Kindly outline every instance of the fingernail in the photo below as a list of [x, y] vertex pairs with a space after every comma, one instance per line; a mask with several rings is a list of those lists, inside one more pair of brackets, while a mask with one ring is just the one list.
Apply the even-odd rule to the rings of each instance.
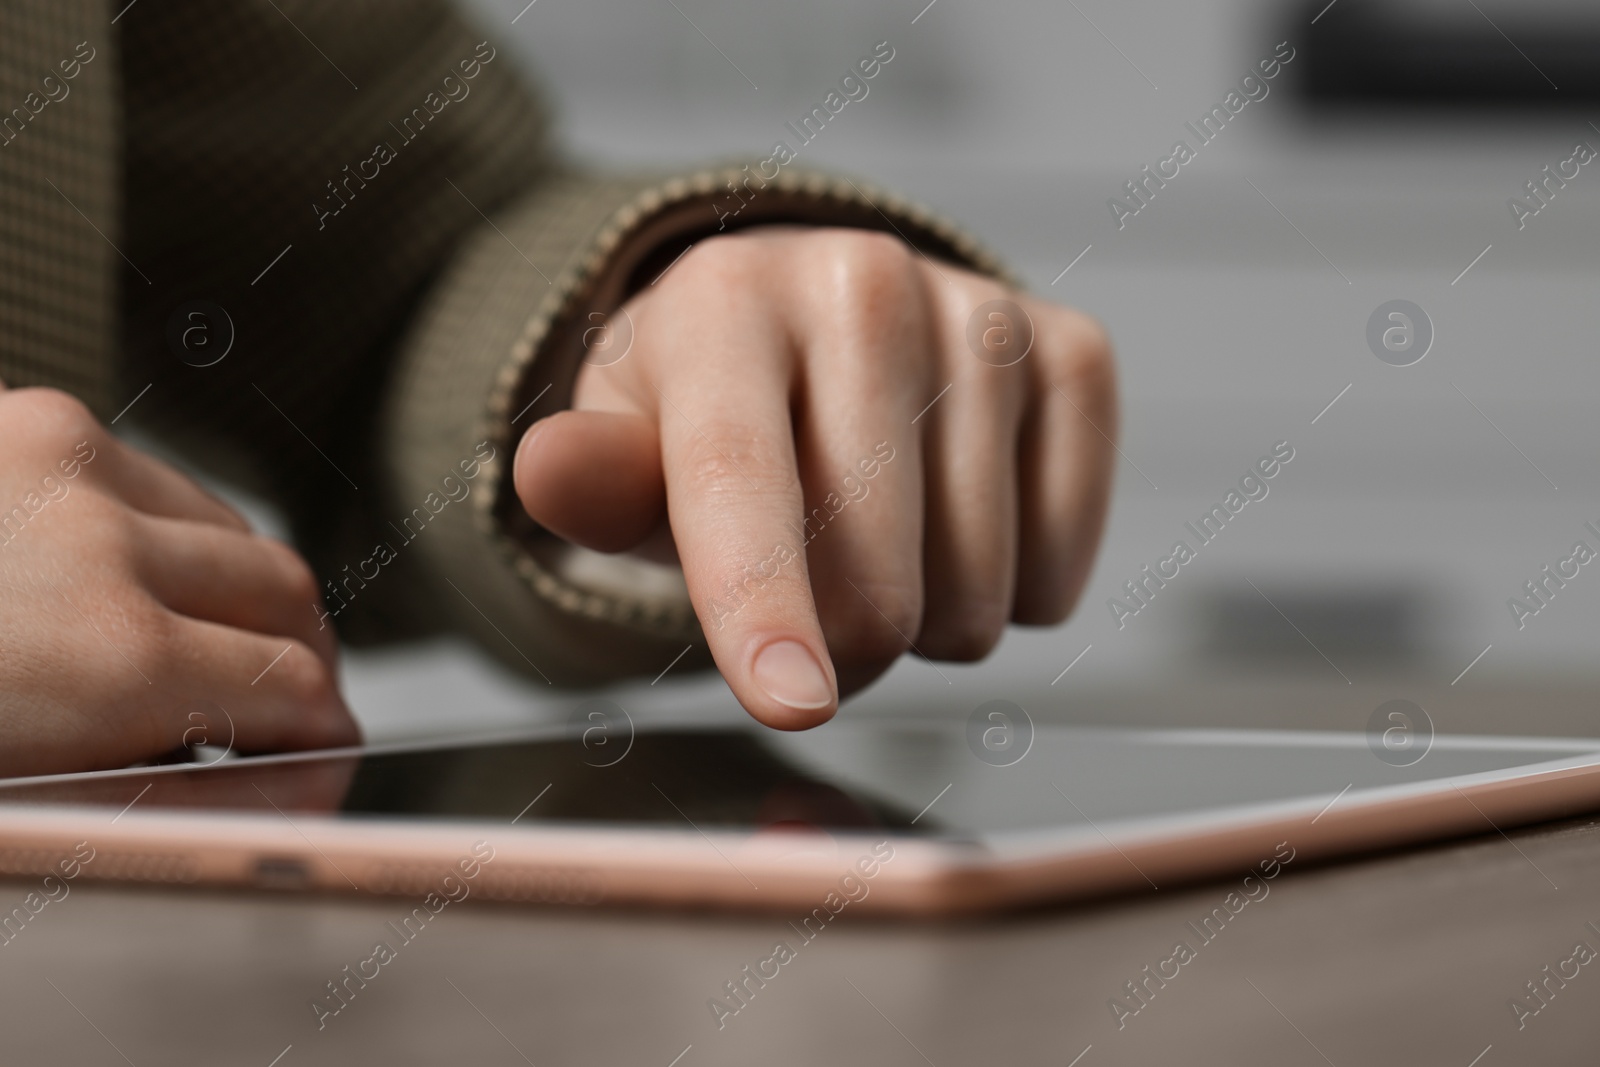
[[833, 699], [832, 687], [821, 665], [807, 647], [795, 640], [783, 639], [768, 645], [757, 654], [752, 669], [753, 680], [774, 700], [790, 708], [801, 710], [813, 710], [827, 706]]

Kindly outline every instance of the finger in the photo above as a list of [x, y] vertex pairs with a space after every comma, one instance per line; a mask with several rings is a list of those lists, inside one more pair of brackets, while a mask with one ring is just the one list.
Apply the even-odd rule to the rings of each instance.
[[237, 511], [201, 487], [192, 479], [166, 464], [106, 434], [101, 442], [87, 445], [92, 454], [86, 458], [80, 454], [84, 471], [89, 472], [132, 507], [149, 515], [209, 523], [241, 531], [249, 531], [249, 524]]
[[328, 664], [302, 641], [253, 633], [208, 621], [179, 617], [172, 629], [168, 647], [170, 677], [185, 679], [186, 698], [211, 700], [225, 710], [233, 725], [234, 750], [244, 753], [335, 747], [359, 743], [360, 731], [338, 691], [335, 674]]
[[1017, 597], [1013, 617], [1019, 623], [1041, 625], [1057, 624], [1067, 616], [1089, 577], [1109, 507], [1117, 430], [1114, 366], [1104, 331], [1087, 316], [1039, 304], [1028, 307], [1039, 328], [1035, 374], [1040, 380], [1023, 437], [1020, 478], [1022, 493]]
[[662, 470], [659, 431], [653, 420], [640, 414], [592, 411], [566, 411], [534, 423], [520, 442], [514, 462], [514, 484], [525, 509], [536, 522], [565, 540], [600, 552], [620, 552], [638, 545], [662, 522], [666, 513], [666, 488]]
[[878, 674], [909, 648], [921, 625], [923, 612], [924, 489], [919, 429], [912, 421], [931, 398], [929, 367], [933, 361], [928, 325], [928, 307], [920, 275], [903, 243], [874, 235], [847, 235], [834, 253], [834, 270], [816, 272], [822, 283], [808, 290], [805, 386], [798, 409], [806, 414], [797, 436], [806, 503], [802, 523], [813, 590], [823, 630], [842, 682]]
[[790, 340], [777, 318], [746, 295], [737, 298], [729, 280], [765, 270], [760, 252], [731, 243], [708, 244], [696, 265], [660, 295], [674, 298], [650, 323], [640, 322], [634, 346], [648, 345], [657, 397], [669, 515], [688, 587], [716, 663], [738, 699], [760, 722], [781, 729], [804, 729], [828, 720], [836, 709], [836, 683], [812, 597], [804, 549], [796, 530], [803, 503], [788, 407], [794, 371]]
[[338, 645], [333, 627], [328, 625], [316, 577], [302, 558], [288, 546], [271, 539], [205, 523], [138, 515], [134, 516], [138, 542], [136, 561], [140, 578], [155, 597], [175, 613], [261, 634], [298, 639], [315, 651], [331, 670], [336, 666]]
[[249, 525], [234, 511], [179, 472], [115, 438], [78, 398], [54, 389], [36, 387], [16, 390], [7, 398], [10, 409], [37, 433], [49, 434], [45, 439], [57, 442], [65, 449], [56, 466], [65, 479], [81, 477], [105, 487], [130, 505], [151, 514], [210, 522], [243, 530]]
[[981, 360], [966, 348], [966, 321], [972, 310], [993, 294], [987, 285], [971, 286], [961, 293], [939, 292], [946, 365], [951, 372], [951, 389], [922, 419], [927, 471], [926, 603], [917, 649], [930, 658], [971, 661], [985, 657], [999, 640], [1011, 615], [1015, 584], [1018, 533], [1017, 442], [1027, 373], [1025, 362], [1000, 367]]

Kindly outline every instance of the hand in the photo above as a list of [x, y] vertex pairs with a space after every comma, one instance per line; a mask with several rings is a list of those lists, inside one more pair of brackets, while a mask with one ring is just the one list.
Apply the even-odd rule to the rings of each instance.
[[[302, 559], [282, 543], [253, 535], [242, 517], [179, 473], [115, 439], [75, 399], [53, 390], [0, 387], [0, 632], [0, 776], [114, 768], [164, 755], [197, 738], [194, 708], [210, 708], [205, 740], [218, 747], [231, 732], [235, 752], [295, 749], [356, 743], [359, 731], [336, 690], [336, 640], [331, 628], [319, 628], [317, 581]], [[233, 722], [226, 728], [217, 707]]]
[[[772, 227], [704, 240], [623, 307], [634, 329], [631, 350], [613, 365], [586, 363], [578, 376], [573, 410], [539, 421], [521, 440], [513, 472], [519, 497], [534, 520], [571, 542], [602, 551], [647, 550], [669, 533], [716, 663], [742, 705], [769, 726], [800, 730], [830, 719], [840, 695], [875, 679], [907, 648], [934, 659], [976, 660], [992, 650], [1008, 621], [1050, 625], [1065, 618], [1087, 578], [1107, 508], [1116, 419], [1113, 370], [1107, 340], [1094, 321], [948, 265], [936, 265], [892, 237], [863, 231]], [[999, 298], [1021, 305], [1036, 334], [1024, 359], [1016, 360], [1017, 324], [977, 314], [982, 304]], [[975, 352], [969, 331], [987, 343]]]

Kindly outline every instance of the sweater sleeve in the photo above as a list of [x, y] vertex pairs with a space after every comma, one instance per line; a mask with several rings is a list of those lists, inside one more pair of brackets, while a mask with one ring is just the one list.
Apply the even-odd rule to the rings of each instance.
[[[422, 501], [464, 457], [486, 454], [469, 506], [441, 512], [420, 552], [456, 619], [511, 665], [558, 680], [579, 681], [658, 669], [688, 645], [701, 662], [703, 641], [681, 580], [663, 579], [656, 569], [618, 557], [574, 567], [571, 553], [526, 520], [510, 487], [510, 458], [522, 431], [535, 420], [567, 406], [586, 336], [597, 329], [627, 330], [610, 317], [627, 296], [653, 280], [696, 241], [729, 230], [730, 204], [740, 204], [736, 226], [788, 223], [865, 227], [898, 233], [930, 255], [998, 273], [987, 256], [943, 223], [911, 205], [846, 179], [781, 171], [769, 181], [749, 179], [752, 167], [729, 167], [680, 176], [606, 177], [573, 173], [553, 178], [516, 200], [462, 246], [402, 345], [382, 437], [397, 498]], [[519, 647], [513, 634], [528, 635], [529, 645]]]

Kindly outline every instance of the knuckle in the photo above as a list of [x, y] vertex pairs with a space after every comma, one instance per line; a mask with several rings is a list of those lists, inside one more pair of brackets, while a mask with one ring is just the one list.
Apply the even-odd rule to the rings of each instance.
[[288, 650], [272, 670], [272, 674], [279, 674], [278, 685], [299, 705], [308, 709], [325, 708], [338, 702], [337, 687], [332, 674], [325, 663], [303, 642], [296, 640], [289, 643]]
[[958, 277], [957, 288], [962, 295], [958, 313], [964, 317], [970, 310], [991, 302], [1003, 300], [1018, 303], [1029, 303], [1018, 292], [1007, 285], [993, 278], [982, 275], [964, 274]]
[[892, 235], [866, 230], [829, 230], [815, 236], [815, 250], [822, 259], [829, 299], [847, 321], [886, 318], [886, 310], [906, 306], [916, 283], [911, 250], [905, 243]]
[[1046, 368], [1054, 381], [1101, 407], [1109, 407], [1115, 392], [1115, 364], [1112, 345], [1108, 332], [1098, 320], [1075, 310], [1058, 308], [1052, 316], [1049, 341], [1042, 347]]
[[252, 533], [252, 528], [249, 522], [239, 510], [184, 474], [184, 479], [197, 491], [208, 507], [211, 521], [242, 533]]
[[272, 560], [278, 575], [278, 581], [284, 596], [297, 602], [303, 601], [313, 603], [320, 602], [321, 594], [316, 576], [304, 558], [291, 547], [275, 539], [262, 537], [258, 539], [263, 549]]
[[851, 663], [878, 663], [892, 660], [913, 647], [912, 635], [920, 629], [923, 610], [923, 592], [919, 585], [878, 582], [856, 582], [857, 590], [845, 589], [838, 602], [842, 607], [835, 618], [824, 618], [824, 625], [830, 648], [838, 650], [838, 658]]
[[1010, 612], [1009, 606], [992, 597], [976, 597], [966, 599], [948, 609], [930, 616], [918, 641], [920, 649], [929, 657], [957, 662], [975, 662], [986, 658], [995, 648], [1003, 635]]
[[340, 705], [330, 706], [313, 724], [315, 732], [311, 743], [313, 748], [338, 747], [359, 744], [362, 738], [360, 729], [351, 715]]
[[798, 478], [787, 439], [781, 440], [754, 424], [721, 415], [700, 421], [697, 433], [687, 438], [688, 455], [682, 469], [686, 477], [704, 489], [716, 492], [750, 493], [759, 487], [786, 491]]
[[148, 589], [151, 583], [148, 522], [119, 502], [102, 496], [98, 500], [85, 497], [82, 501], [83, 529], [79, 532], [86, 535], [83, 542], [89, 553], [102, 560], [119, 576]]
[[23, 404], [42, 417], [78, 425], [95, 422], [93, 415], [82, 401], [67, 392], [49, 387], [31, 387], [13, 392], [9, 396], [14, 400]]
[[84, 440], [97, 441], [103, 438], [99, 422], [81, 400], [64, 391], [45, 387], [32, 387], [8, 392], [3, 397], [9, 419], [14, 418], [21, 424], [20, 428], [52, 443], [70, 445]]
[[707, 284], [722, 286], [734, 281], [749, 278], [760, 250], [747, 236], [727, 234], [707, 238], [695, 244], [675, 267], [671, 268], [662, 280], [662, 286], [670, 285], [674, 288]]
[[1014, 613], [1017, 622], [1022, 625], [1047, 627], [1061, 624], [1070, 616], [1078, 598], [1077, 583], [1060, 580], [1025, 594], [1019, 590], [1018, 602]]
[[818, 234], [817, 239], [828, 252], [840, 271], [864, 278], [900, 276], [907, 274], [911, 261], [910, 248], [898, 237], [884, 232], [860, 229], [829, 229]]

